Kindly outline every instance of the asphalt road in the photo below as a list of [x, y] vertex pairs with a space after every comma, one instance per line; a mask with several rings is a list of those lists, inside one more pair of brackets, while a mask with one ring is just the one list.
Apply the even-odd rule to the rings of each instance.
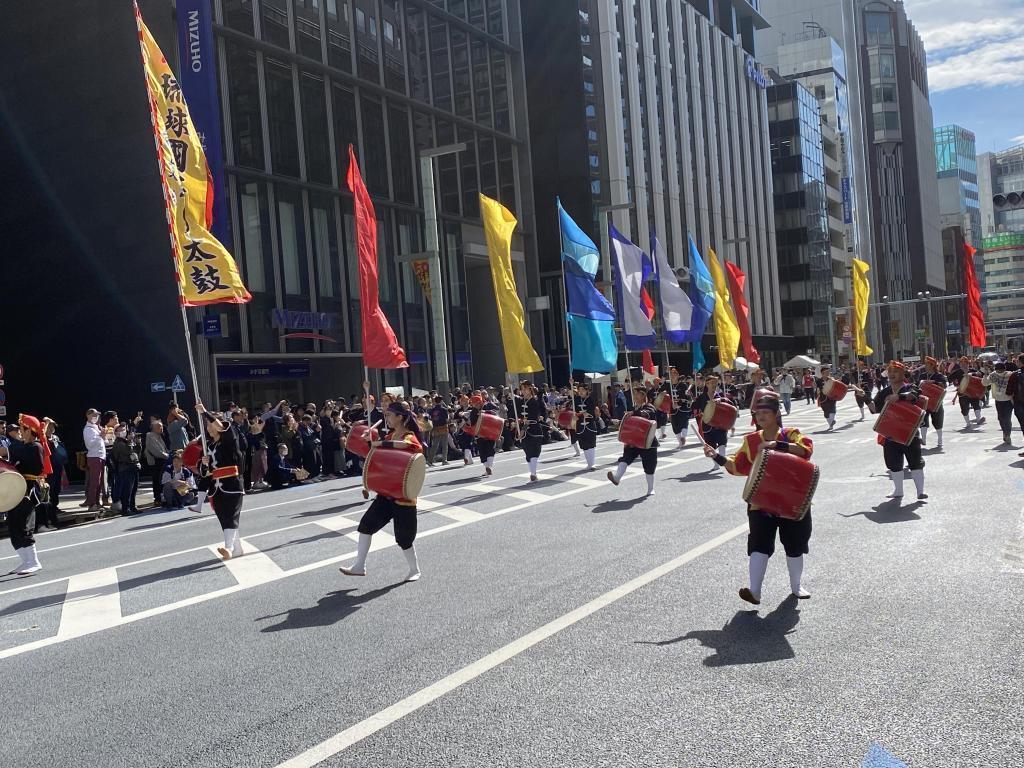
[[[336, 568], [354, 556], [354, 530], [365, 504], [351, 479], [247, 497], [241, 532], [250, 555], [225, 565], [212, 553], [221, 535], [212, 513], [153, 512], [39, 536], [43, 572], [28, 578], [0, 577], [0, 671], [10, 723], [0, 743], [0, 765], [10, 768], [69, 766], [444, 766], [872, 766], [1021, 766], [1024, 756], [1021, 644], [1024, 620], [1015, 599], [1024, 581], [1024, 517], [1020, 497], [1023, 461], [1001, 445], [992, 408], [983, 428], [961, 433], [959, 413], [949, 412], [945, 451], [927, 450], [927, 503], [911, 502], [912, 482], [904, 505], [884, 501], [891, 488], [868, 421], [859, 423], [853, 403], [842, 403], [837, 430], [827, 435], [818, 410], [799, 405], [787, 423], [812, 433], [822, 476], [813, 513], [814, 531], [804, 577], [811, 600], [790, 599], [782, 549], [770, 564], [760, 611], [737, 599], [746, 577], [743, 481], [713, 472], [697, 447], [662, 446], [655, 497], [645, 500], [639, 466], [616, 489], [559, 443], [544, 449], [540, 483], [529, 484], [521, 453], [499, 454], [493, 478], [460, 464], [429, 471], [419, 516], [421, 581], [405, 585], [402, 553], [383, 536], [370, 557], [366, 579], [344, 577]], [[598, 451], [602, 466], [611, 467], [619, 451], [614, 438], [603, 438]], [[4, 549], [0, 571], [16, 563]]]

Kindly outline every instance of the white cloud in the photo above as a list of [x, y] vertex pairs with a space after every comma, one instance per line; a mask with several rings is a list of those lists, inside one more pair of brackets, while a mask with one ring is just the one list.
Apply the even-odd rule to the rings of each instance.
[[1015, 145], [1024, 144], [1024, 134], [1018, 136], [1010, 138], [1011, 145]]
[[936, 92], [967, 86], [990, 87], [1024, 84], [1024, 47], [1018, 39], [986, 44], [965, 53], [958, 53], [928, 65], [929, 89]]

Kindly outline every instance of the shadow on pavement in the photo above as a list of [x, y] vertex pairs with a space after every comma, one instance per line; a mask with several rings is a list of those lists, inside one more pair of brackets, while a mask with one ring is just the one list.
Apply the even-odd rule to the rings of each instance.
[[602, 513], [628, 510], [637, 505], [642, 503], [647, 500], [646, 496], [642, 495], [631, 499], [617, 499], [605, 501], [589, 507], [592, 513], [598, 514]]
[[686, 483], [705, 480], [718, 479], [722, 479], [725, 475], [724, 471], [710, 470], [700, 471], [702, 472], [692, 472], [680, 477], [670, 478], [678, 482]]
[[861, 515], [878, 524], [883, 524], [914, 521], [922, 518], [914, 511], [924, 506], [925, 502], [917, 500], [903, 507], [901, 499], [891, 499], [873, 507], [869, 510], [850, 514], [839, 513], [841, 517], [850, 518]]
[[710, 667], [765, 663], [795, 658], [795, 653], [787, 638], [795, 629], [799, 622], [798, 599], [791, 594], [770, 613], [762, 617], [755, 611], [741, 610], [720, 630], [695, 630], [676, 638], [660, 641], [635, 641], [636, 644], [666, 646], [689, 640], [697, 640], [702, 647], [714, 650], [714, 654], [705, 658], [702, 665]]
[[[197, 519], [199, 516], [194, 513], [188, 516], [176, 518], [171, 520], [165, 520], [144, 525], [129, 527], [124, 529], [125, 532], [141, 531], [164, 527], [191, 520]], [[162, 510], [161, 511], [166, 512], [169, 510]]]
[[351, 509], [362, 506], [368, 503], [367, 501], [362, 499], [358, 501], [342, 505], [334, 506], [322, 509], [310, 510], [289, 516], [293, 519], [326, 516], [333, 515]]
[[261, 632], [270, 632], [333, 625], [355, 612], [360, 606], [386, 594], [397, 587], [403, 586], [406, 582], [398, 582], [394, 584], [359, 594], [355, 588], [340, 590], [330, 593], [319, 599], [316, 606], [301, 608], [293, 608], [281, 613], [260, 617], [254, 621], [261, 621], [283, 617], [279, 623], [264, 627]]

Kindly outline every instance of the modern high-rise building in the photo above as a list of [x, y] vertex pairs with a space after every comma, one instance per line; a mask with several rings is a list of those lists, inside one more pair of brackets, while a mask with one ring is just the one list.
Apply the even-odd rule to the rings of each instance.
[[777, 248], [779, 263], [781, 306], [784, 334], [794, 337], [795, 349], [821, 357], [831, 357], [832, 350], [829, 330], [834, 302], [834, 289], [830, 227], [830, 202], [827, 189], [823, 129], [827, 128], [814, 95], [797, 81], [773, 84], [767, 91], [772, 164]]
[[982, 227], [982, 235], [986, 237], [1002, 233], [1020, 233], [1024, 231], [1024, 144], [998, 152], [981, 154], [977, 159], [977, 169]]
[[1011, 291], [1006, 294], [988, 296], [986, 320], [994, 344], [1012, 346], [1016, 350], [1022, 349], [1021, 334], [1024, 327], [1024, 291], [1017, 293], [1012, 291], [1024, 284], [1024, 144], [994, 153], [984, 153], [978, 157], [978, 176], [986, 287], [992, 291]]
[[[556, 197], [598, 244], [604, 240], [606, 214], [618, 229], [646, 250], [655, 231], [673, 264], [681, 268], [688, 263], [687, 235], [691, 235], [703, 253], [712, 247], [721, 257], [738, 264], [747, 275], [753, 334], [767, 360], [779, 360], [793, 350], [782, 329], [765, 91], [768, 81], [755, 56], [753, 31], [766, 25], [755, 3], [666, 0], [522, 0], [540, 266], [553, 306], [561, 303]], [[547, 336], [565, 354], [564, 332], [556, 319]]]
[[1024, 351], [1024, 232], [1006, 232], [983, 238], [982, 243], [985, 250], [985, 275], [988, 288], [994, 293], [989, 296], [985, 318], [989, 344], [1003, 350]]
[[[223, 167], [214, 169], [226, 203], [214, 224], [230, 244], [253, 302], [189, 312], [191, 322], [210, 334], [194, 339], [203, 395], [250, 404], [287, 397], [302, 402], [357, 392], [363, 377], [353, 201], [346, 185], [347, 147], [353, 143], [378, 215], [380, 303], [409, 357], [409, 369], [384, 373], [383, 385], [429, 388], [440, 378], [433, 350], [446, 348], [450, 382], [501, 383], [505, 372], [477, 193], [500, 199], [520, 220], [512, 251], [522, 294], [538, 287], [519, 3], [511, 0], [259, 0], [139, 0], [140, 10], [175, 71], [202, 72], [212, 102], [182, 79], [193, 113], [218, 116], [222, 130], [204, 134], [209, 154], [223, 154]], [[45, 337], [27, 338], [4, 351], [9, 383], [34, 384], [35, 392], [8, 392], [9, 399], [42, 413], [65, 401], [74, 407], [73, 422], [87, 405], [155, 408], [169, 399], [139, 387], [188, 372], [132, 6], [87, 0], [58, 6], [12, 6], [0, 36], [0, 78], [8, 200], [1, 213], [4, 231], [17, 230], [33, 260], [5, 279], [7, 312], [43, 310], [36, 297], [46, 294]], [[465, 145], [434, 160], [442, 284], [430, 286], [437, 304], [443, 285], [444, 339], [434, 334], [431, 306], [411, 267], [398, 257], [428, 250], [421, 168], [422, 153], [458, 144]], [[43, 377], [31, 373], [41, 347], [60, 346]], [[53, 29], [75, 30], [55, 42]]]
[[[761, 9], [772, 26], [758, 36], [761, 49], [768, 52], [818, 26], [836, 39], [846, 54], [854, 160], [861, 170], [854, 173], [857, 200], [862, 202], [857, 217], [859, 255], [871, 264], [874, 295], [883, 302], [914, 299], [927, 294], [937, 295], [945, 290], [945, 271], [941, 244], [931, 108], [928, 99], [927, 64], [924, 46], [902, 3], [897, 0], [762, 0]], [[881, 306], [869, 317], [881, 330], [881, 344], [874, 347], [882, 357], [916, 352], [920, 318], [915, 306]], [[928, 323], [937, 336], [946, 328], [937, 302], [929, 306]], [[776, 56], [765, 53], [765, 61], [773, 62]], [[939, 347], [945, 339], [936, 338]]]

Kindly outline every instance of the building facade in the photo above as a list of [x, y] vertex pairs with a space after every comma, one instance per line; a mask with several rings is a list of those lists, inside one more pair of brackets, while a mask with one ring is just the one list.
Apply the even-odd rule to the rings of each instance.
[[[447, 348], [450, 383], [503, 382], [505, 371], [477, 194], [500, 199], [520, 220], [512, 250], [521, 294], [538, 287], [519, 5], [505, 0], [206, 0], [189, 4], [212, 16], [213, 64], [209, 70], [223, 134], [203, 136], [208, 147], [218, 142], [223, 153], [224, 219], [213, 222], [230, 244], [253, 300], [244, 306], [217, 305], [189, 318], [210, 334], [195, 339], [201, 391], [246, 404], [287, 398], [302, 402], [357, 392], [363, 379], [358, 278], [352, 198], [346, 184], [349, 144], [353, 145], [377, 212], [380, 303], [408, 355], [409, 369], [383, 372], [375, 384], [430, 389], [438, 378], [433, 349]], [[153, 193], [133, 198], [146, 215], [131, 227], [167, 283], [152, 282], [172, 311], [153, 320], [174, 364], [136, 371], [140, 380], [165, 379], [182, 368], [180, 313], [176, 312], [160, 195], [133, 18], [129, 4], [122, 15], [88, 1], [58, 23], [75, 27], [94, 47], [117, 53], [91, 62], [88, 46], [70, 45], [62, 66], [88, 72], [92, 97], [110, 108], [79, 114], [79, 134], [116, 147], [134, 163], [105, 165], [105, 183], [124, 190], [151, 184]], [[20, 76], [35, 79], [35, 94], [23, 83], [6, 107], [49, 176], [57, 179], [61, 199], [72, 200], [71, 175], [51, 145], [75, 144], [73, 124], [62, 137], [52, 126], [53, 103], [68, 96], [48, 84], [74, 82], [49, 70], [51, 62], [30, 39], [9, 41], [9, 51], [36, 65]], [[427, 250], [420, 152], [457, 144], [465, 146], [434, 161], [442, 285], [429, 287], [436, 300], [443, 287], [444, 341], [434, 336], [430, 303], [411, 266], [398, 258]], [[171, 0], [142, 0], [139, 8], [176, 72], [195, 61], [178, 62], [179, 42], [190, 39], [192, 18], [178, 15]], [[155, 307], [133, 290], [120, 286], [112, 300]], [[132, 122], [132, 134], [116, 136], [107, 113]], [[91, 214], [76, 200], [70, 217], [78, 223]], [[105, 267], [118, 273], [128, 267], [112, 252]], [[90, 231], [85, 244], [98, 248], [100, 240]], [[95, 156], [84, 152], [81, 161], [86, 167]]]
[[1007, 352], [1024, 352], [1024, 232], [1008, 232], [985, 237], [982, 242], [986, 254], [985, 263], [985, 277], [987, 285], [994, 295], [989, 296], [986, 317], [986, 329], [989, 336], [989, 344]]
[[[760, 349], [781, 359], [792, 344], [783, 336], [776, 251], [764, 74], [754, 55], [753, 29], [765, 25], [754, 4], [657, 0], [582, 0], [560, 3], [526, 0], [522, 3], [541, 267], [553, 306], [561, 307], [556, 197], [598, 244], [606, 240], [606, 218], [646, 251], [655, 232], [673, 264], [682, 269], [688, 262], [687, 236], [691, 234], [702, 253], [713, 247], [719, 256], [738, 264], [748, 276], [752, 329]], [[564, 329], [557, 309], [547, 337], [565, 355]], [[672, 360], [686, 365], [682, 350], [672, 350]]]
[[797, 82], [782, 82], [772, 86], [767, 90], [777, 248], [779, 264], [781, 307], [784, 334], [794, 337], [795, 348], [819, 359], [827, 351], [831, 357], [830, 326], [834, 296], [829, 200], [827, 189], [822, 117], [818, 103], [811, 91]]
[[[982, 242], [991, 241], [998, 251], [984, 257], [984, 271], [987, 289], [996, 290], [994, 282], [1000, 282], [1003, 288], [1018, 287], [1008, 285], [1007, 275], [1020, 276], [1016, 272], [1007, 272], [1017, 260], [1018, 253], [1014, 251], [1016, 240], [1010, 237], [1012, 244], [1003, 241], [1003, 236], [1024, 236], [1024, 144], [994, 153], [984, 153], [978, 157], [978, 173]], [[1015, 337], [1024, 323], [1024, 294], [1012, 294], [998, 297], [991, 296], [986, 319], [991, 324], [990, 331], [999, 344], [1003, 337]], [[991, 276], [993, 283], [987, 282]]]

